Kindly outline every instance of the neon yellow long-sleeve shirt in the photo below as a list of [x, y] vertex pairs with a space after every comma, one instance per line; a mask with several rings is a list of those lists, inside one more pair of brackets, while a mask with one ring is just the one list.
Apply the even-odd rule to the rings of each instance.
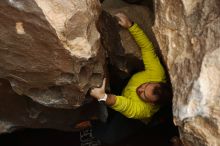
[[166, 82], [166, 78], [164, 69], [161, 64], [159, 60], [159, 59], [155, 53], [154, 48], [152, 44], [144, 33], [142, 29], [140, 29], [138, 25], [134, 24], [133, 26], [129, 28], [129, 30], [131, 34], [134, 38], [136, 42], [141, 49], [143, 62], [144, 62], [145, 70], [137, 73], [132, 76], [127, 85], [124, 89], [121, 96], [116, 96], [116, 103], [112, 106], [111, 107], [115, 110], [121, 113], [127, 117], [129, 118], [140, 119], [144, 120], [145, 119], [150, 119], [150, 118], [153, 114], [159, 110], [159, 106], [153, 105], [143, 101], [139, 97], [136, 92], [137, 87], [144, 83], [151, 82]]

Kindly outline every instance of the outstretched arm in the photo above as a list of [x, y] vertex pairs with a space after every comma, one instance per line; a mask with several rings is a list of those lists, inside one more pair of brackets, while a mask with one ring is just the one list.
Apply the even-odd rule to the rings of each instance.
[[164, 71], [163, 68], [159, 60], [159, 59], [156, 54], [153, 46], [151, 42], [140, 27], [135, 23], [132, 26], [132, 21], [125, 15], [123, 13], [120, 13], [116, 14], [116, 16], [119, 20], [119, 22], [118, 23], [123, 27], [129, 30], [131, 34], [135, 40], [138, 45], [141, 49], [143, 61], [145, 66], [145, 70], [153, 71], [155, 74], [156, 75], [161, 75], [161, 72], [163, 75]]
[[133, 37], [140, 48], [141, 48], [142, 56], [146, 71], [147, 69], [149, 70], [157, 72], [158, 71], [162, 68], [162, 66], [157, 55], [156, 54], [152, 43], [148, 38], [140, 27], [135, 23], [129, 29], [130, 32]]

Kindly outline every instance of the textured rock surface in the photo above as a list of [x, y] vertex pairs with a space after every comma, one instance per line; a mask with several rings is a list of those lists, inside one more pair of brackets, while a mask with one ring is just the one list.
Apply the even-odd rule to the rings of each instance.
[[28, 97], [24, 96], [20, 96], [13, 91], [10, 86], [9, 82], [6, 80], [0, 79], [0, 133], [6, 133], [11, 132], [17, 129], [24, 128], [47, 128], [63, 130], [70, 131], [79, 130], [77, 129], [81, 127], [76, 127], [76, 124], [84, 120], [87, 120], [93, 118], [99, 118], [100, 112], [99, 104], [96, 102], [92, 102], [84, 105], [74, 110], [72, 109], [64, 109], [48, 107], [35, 102]]
[[103, 77], [105, 60], [104, 54], [100, 44], [100, 35], [95, 25], [101, 11], [99, 0], [70, 0], [66, 1], [58, 0], [27, 0], [1, 0], [0, 5], [0, 78], [5, 78], [9, 80], [14, 90], [19, 94], [23, 94], [28, 96], [38, 103], [48, 106], [67, 108], [74, 108], [80, 106], [85, 98], [84, 99], [86, 93], [90, 87], [100, 85]]
[[[0, 133], [9, 132], [21, 127], [38, 128], [49, 128], [65, 130], [74, 130], [74, 125], [80, 121], [99, 116], [96, 103], [87, 104], [75, 110], [58, 108], [71, 108], [81, 106], [88, 88], [100, 84], [104, 73], [104, 54], [101, 48], [100, 36], [95, 25], [100, 14], [100, 3], [96, 0], [71, 0], [67, 1], [55, 0], [44, 1], [40, 0], [1, 0], [0, 5], [0, 78], [5, 78], [9, 80], [13, 88], [17, 93], [30, 96], [20, 96], [14, 93], [6, 80], [0, 80]], [[203, 0], [190, 1], [182, 0], [155, 0], [155, 18], [154, 31], [161, 50], [169, 69], [170, 75], [174, 90], [173, 111], [175, 116], [174, 121], [179, 127], [181, 138], [185, 145], [218, 146], [220, 134], [220, 59], [220, 17], [220, 2], [216, 0], [207, 1]], [[140, 58], [140, 51], [127, 31], [120, 28], [113, 17], [104, 11], [97, 26], [102, 33], [102, 43], [108, 51], [109, 70], [112, 84], [117, 85], [118, 93], [123, 86], [121, 80], [129, 78], [132, 73], [142, 68], [142, 62]], [[157, 48], [157, 44], [153, 36], [150, 28], [153, 24], [150, 11], [144, 7], [126, 4], [121, 1], [105, 0], [102, 7], [111, 14], [122, 11], [138, 23], [146, 32]]]
[[220, 2], [217, 0], [212, 0], [208, 1], [202, 0], [189, 1], [183, 0], [157, 0], [155, 8], [156, 16], [154, 31], [160, 47], [163, 48], [162, 52], [166, 59], [168, 66], [174, 90], [173, 110], [175, 118], [174, 120], [180, 128], [181, 138], [186, 146], [191, 146], [216, 146], [220, 145], [220, 96], [220, 41], [219, 43], [220, 35]]

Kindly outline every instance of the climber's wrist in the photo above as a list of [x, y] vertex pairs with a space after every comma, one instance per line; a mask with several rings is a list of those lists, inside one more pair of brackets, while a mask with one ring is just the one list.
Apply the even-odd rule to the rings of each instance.
[[134, 21], [131, 21], [129, 25], [128, 30], [130, 28], [134, 25]]
[[106, 101], [108, 97], [106, 93], [105, 93], [99, 97], [98, 100], [99, 101]]
[[107, 104], [105, 105], [112, 106], [116, 103], [116, 95], [111, 94], [107, 94], [108, 97], [105, 103]]

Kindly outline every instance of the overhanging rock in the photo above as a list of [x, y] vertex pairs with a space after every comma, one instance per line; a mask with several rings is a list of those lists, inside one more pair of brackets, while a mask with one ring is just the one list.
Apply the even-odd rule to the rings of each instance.
[[1, 0], [0, 5], [0, 78], [4, 78], [9, 80], [14, 90], [21, 95], [27, 95], [37, 102], [44, 105], [62, 108], [74, 108], [80, 106], [84, 100], [86, 94], [90, 87], [99, 86], [102, 82], [104, 76], [105, 54], [100, 44], [100, 35], [96, 28], [96, 24], [101, 10], [101, 6], [99, 0], [70, 0], [66, 1], [58, 0], [30, 0], [26, 1], [22, 0]]

